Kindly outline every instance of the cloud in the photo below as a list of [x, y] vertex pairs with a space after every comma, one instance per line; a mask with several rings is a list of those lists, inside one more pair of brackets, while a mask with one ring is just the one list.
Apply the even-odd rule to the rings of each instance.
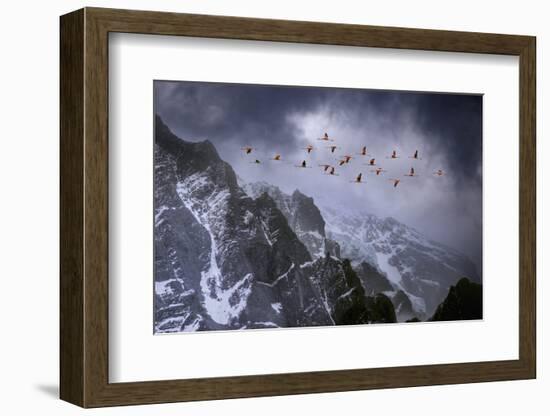
[[[349, 209], [363, 210], [381, 216], [392, 216], [426, 234], [467, 254], [480, 266], [481, 262], [481, 238], [482, 180], [481, 175], [482, 97], [477, 95], [439, 94], [349, 89], [290, 87], [212, 83], [156, 81], [155, 86], [155, 110], [176, 135], [186, 140], [195, 141], [207, 139], [214, 143], [223, 159], [231, 163], [239, 176], [248, 181], [265, 180], [289, 192], [298, 189], [314, 198], [320, 204]], [[343, 168], [336, 167], [339, 177], [324, 176], [318, 165], [326, 163], [335, 164], [343, 154], [352, 155], [352, 161]], [[377, 178], [365, 164], [366, 159], [358, 154], [363, 144], [387, 172]], [[251, 163], [241, 150], [246, 144], [255, 147], [254, 155], [264, 162], [259, 166]], [[325, 131], [335, 138], [336, 152], [331, 155], [326, 143], [317, 140]], [[410, 156], [418, 149], [422, 159], [414, 162], [419, 178], [404, 178], [413, 163]], [[366, 186], [349, 183], [360, 171], [367, 180]], [[440, 168], [449, 173], [445, 177], [435, 177], [431, 172]], [[313, 169], [301, 169], [294, 167], [304, 159]], [[401, 155], [397, 160], [386, 159], [394, 148]], [[404, 180], [396, 189], [391, 186], [390, 177]], [[282, 154], [283, 162], [269, 161], [276, 153]], [[308, 156], [304, 148], [311, 143], [316, 149]]]

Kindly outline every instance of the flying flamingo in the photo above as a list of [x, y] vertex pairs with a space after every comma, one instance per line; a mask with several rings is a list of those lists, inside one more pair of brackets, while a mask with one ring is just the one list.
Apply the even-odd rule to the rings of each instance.
[[363, 156], [367, 156], [368, 155], [367, 151], [367, 147], [365, 146], [363, 146], [360, 151], [359, 155]]
[[331, 153], [335, 153], [334, 152], [338, 147], [334, 145], [329, 146], [328, 147], [331, 151]]
[[307, 150], [307, 152], [309, 155], [314, 148], [312, 145], [309, 145], [304, 148], [302, 149]]
[[352, 158], [353, 157], [349, 155], [345, 155], [343, 156], [342, 156], [345, 163], [349, 163]]
[[379, 173], [386, 172], [386, 170], [383, 170], [383, 169], [379, 167], [380, 168], [378, 168], [374, 170], [372, 170], [373, 173], [374, 171], [376, 175], [378, 176], [381, 174]]
[[393, 181], [393, 187], [396, 188], [401, 181], [400, 179], [390, 179], [388, 180]]
[[329, 168], [327, 173], [324, 174], [335, 176], [339, 176], [339, 175], [335, 173], [335, 168], [333, 166], [329, 166], [331, 167]]
[[307, 166], [306, 160], [303, 160], [300, 165], [295, 165], [295, 167], [302, 168], [309, 168], [311, 167]]
[[322, 164], [318, 166], [325, 168], [323, 170], [326, 172], [331, 166], [332, 165], [326, 164]]
[[419, 158], [419, 154], [418, 150], [416, 150], [413, 155], [413, 156], [408, 157], [416, 160], [421, 160], [420, 156]]
[[329, 138], [329, 137], [328, 133], [325, 132], [323, 136], [320, 138], [318, 138], [318, 140], [325, 141], [334, 141], [333, 139]]
[[281, 156], [280, 154], [276, 154], [272, 159], [272, 160], [277, 161], [281, 161]]
[[366, 182], [362, 181], [362, 173], [359, 173], [355, 180], [349, 182], [356, 183], [364, 183]]
[[400, 157], [397, 155], [397, 151], [395, 150], [393, 150], [391, 155], [390, 157], [386, 157], [390, 159], [396, 159]]
[[435, 170], [433, 174], [440, 177], [446, 174], [442, 169]]
[[376, 162], [375, 158], [371, 158], [369, 161], [368, 165], [371, 166], [376, 166]]
[[418, 176], [415, 172], [414, 168], [412, 166], [409, 172], [410, 173], [403, 175], [406, 176], [413, 177]]
[[250, 154], [254, 149], [255, 148], [248, 146], [246, 146], [240, 149], [246, 153], [244, 154]]

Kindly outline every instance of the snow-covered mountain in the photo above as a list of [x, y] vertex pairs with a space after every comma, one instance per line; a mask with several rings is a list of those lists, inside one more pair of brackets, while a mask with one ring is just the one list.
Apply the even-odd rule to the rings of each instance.
[[430, 240], [415, 229], [407, 226], [390, 217], [382, 218], [367, 213], [347, 213], [322, 206], [321, 210], [325, 223], [326, 235], [339, 243], [342, 257], [349, 258], [354, 265], [364, 262], [368, 262], [384, 273], [396, 290], [405, 292], [410, 299], [416, 312], [423, 312], [424, 317], [432, 316], [435, 309], [448, 293], [450, 287], [463, 277], [467, 277], [474, 281], [480, 281], [475, 265], [466, 256], [451, 248]]
[[[206, 330], [350, 324], [392, 321], [394, 314], [388, 313], [386, 297], [369, 298], [350, 263], [330, 254], [324, 239], [324, 223], [316, 207], [307, 197], [298, 195], [292, 200], [298, 209], [283, 213], [271, 196], [265, 192], [251, 198], [239, 185], [233, 168], [220, 158], [214, 146], [208, 141], [193, 143], [177, 138], [157, 116], [155, 129], [155, 332], [172, 332]], [[311, 252], [325, 255], [312, 257]], [[295, 230], [299, 230], [303, 241], [298, 236]], [[291, 227], [288, 215], [293, 219]]]

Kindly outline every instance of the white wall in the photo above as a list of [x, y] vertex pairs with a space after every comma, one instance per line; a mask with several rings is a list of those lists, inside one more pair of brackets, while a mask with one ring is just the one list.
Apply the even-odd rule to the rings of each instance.
[[292, 0], [265, 1], [239, 0], [224, 3], [213, 0], [173, 1], [129, 0], [113, 2], [56, 0], [47, 2], [5, 2], [0, 19], [2, 58], [0, 65], [0, 178], [2, 201], [0, 205], [0, 258], [2, 285], [0, 295], [2, 341], [0, 345], [0, 407], [4, 414], [26, 414], [32, 411], [55, 415], [76, 414], [82, 410], [56, 399], [58, 379], [58, 48], [58, 16], [83, 6], [97, 6], [307, 20], [537, 35], [538, 39], [538, 208], [539, 216], [538, 239], [538, 315], [539, 351], [538, 380], [405, 389], [162, 405], [87, 411], [88, 414], [194, 414], [295, 414], [302, 412], [331, 415], [348, 412], [424, 415], [500, 414], [505, 415], [525, 414], [536, 415], [547, 414], [550, 403], [547, 396], [550, 385], [550, 366], [543, 349], [548, 338], [548, 328], [543, 333], [543, 323], [548, 313], [543, 301], [550, 298], [543, 274], [543, 242], [550, 237], [549, 225], [541, 218], [550, 201], [543, 201], [543, 182], [549, 174], [541, 161], [550, 159], [550, 146], [544, 142], [542, 126], [545, 102], [550, 98], [545, 62], [550, 53], [550, 29], [545, 2], [535, 1], [407, 1], [361, 2], [350, 0], [303, 2]]

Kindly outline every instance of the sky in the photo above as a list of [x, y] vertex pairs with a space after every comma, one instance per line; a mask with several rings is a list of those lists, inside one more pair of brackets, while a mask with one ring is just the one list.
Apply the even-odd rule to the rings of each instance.
[[[390, 216], [416, 229], [431, 239], [452, 247], [469, 256], [481, 271], [482, 246], [482, 95], [375, 90], [171, 81], [155, 81], [155, 111], [176, 136], [188, 141], [212, 141], [223, 159], [231, 164], [239, 177], [245, 182], [266, 181], [289, 193], [297, 189], [313, 198], [318, 205], [344, 210], [370, 213], [383, 217]], [[365, 165], [372, 156], [385, 171], [377, 177], [371, 167]], [[338, 176], [324, 175], [320, 164], [334, 164]], [[350, 162], [340, 168], [337, 163], [343, 155], [352, 155]], [[318, 140], [325, 132], [335, 141], [329, 143]], [[413, 166], [419, 176], [411, 178], [404, 176]], [[363, 174], [364, 184], [351, 183], [359, 173]], [[247, 156], [241, 149], [246, 146], [254, 147], [253, 153]], [[363, 157], [358, 153], [364, 145], [371, 156]], [[400, 158], [393, 160], [387, 158], [394, 149]], [[443, 169], [446, 174], [440, 177], [433, 175], [436, 169]], [[296, 168], [304, 159], [311, 168]], [[390, 178], [402, 180], [395, 189]], [[332, 155], [328, 146], [333, 144], [339, 146]], [[305, 147], [312, 144], [315, 149], [308, 155]], [[417, 149], [421, 160], [410, 158]], [[281, 161], [270, 160], [276, 153], [281, 155]], [[250, 163], [260, 159], [260, 164]]]

